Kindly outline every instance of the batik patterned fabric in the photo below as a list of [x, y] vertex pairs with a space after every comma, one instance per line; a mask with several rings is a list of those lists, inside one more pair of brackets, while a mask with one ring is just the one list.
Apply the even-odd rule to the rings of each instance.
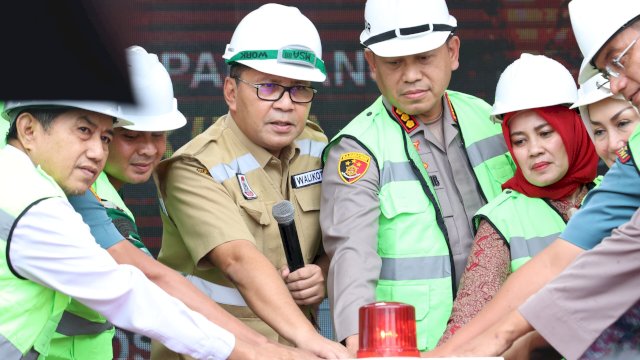
[[636, 359], [640, 358], [640, 300], [600, 335], [581, 357], [580, 360], [605, 359]]

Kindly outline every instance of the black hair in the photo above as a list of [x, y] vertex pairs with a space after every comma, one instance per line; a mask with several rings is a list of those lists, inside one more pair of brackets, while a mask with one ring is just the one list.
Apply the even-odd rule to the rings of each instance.
[[[48, 107], [37, 107], [20, 109], [18, 114], [14, 117], [17, 119], [20, 114], [27, 112], [31, 114], [42, 126], [45, 131], [48, 131], [51, 127], [55, 119], [62, 114], [72, 109], [73, 108], [67, 107], [61, 107], [60, 106], [47, 108]], [[8, 132], [6, 136], [6, 143], [11, 139], [17, 139], [17, 134], [16, 121], [12, 121]]]
[[229, 73], [229, 77], [236, 79], [236, 83], [238, 81], [237, 79], [241, 76], [243, 72], [249, 68], [245, 65], [235, 62], [234, 63], [230, 64]]

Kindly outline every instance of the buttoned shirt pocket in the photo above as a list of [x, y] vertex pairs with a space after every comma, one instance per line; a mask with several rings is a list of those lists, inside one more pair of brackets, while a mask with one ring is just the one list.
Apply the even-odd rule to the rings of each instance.
[[320, 211], [320, 202], [321, 202], [319, 189], [320, 185], [313, 185], [309, 187], [293, 190], [296, 200], [300, 207], [303, 212], [316, 211]]

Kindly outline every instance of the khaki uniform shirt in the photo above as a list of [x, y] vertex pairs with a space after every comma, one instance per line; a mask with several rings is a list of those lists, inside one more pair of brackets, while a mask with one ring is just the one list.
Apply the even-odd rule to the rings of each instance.
[[[287, 264], [277, 223], [272, 215], [272, 206], [285, 199], [291, 202], [295, 209], [295, 223], [305, 263], [312, 263], [321, 249], [321, 235], [318, 222], [321, 173], [321, 152], [328, 141], [317, 125], [309, 122], [301, 136], [290, 146], [282, 150], [280, 158], [276, 158], [264, 149], [252, 143], [240, 130], [230, 115], [226, 115], [175, 153], [173, 157], [160, 163], [157, 170], [157, 180], [162, 202], [163, 238], [158, 260], [177, 270], [223, 286], [233, 288], [234, 284], [205, 258], [216, 247], [232, 240], [243, 239], [250, 241], [271, 261], [275, 268], [281, 268]], [[229, 305], [223, 307], [252, 327], [272, 339], [278, 339], [277, 333], [260, 320], [248, 307]]]
[[[375, 290], [381, 267], [381, 261], [377, 251], [378, 220], [380, 215], [378, 194], [379, 188], [379, 175], [373, 157], [366, 173], [356, 182], [348, 184], [341, 180], [339, 173], [340, 155], [349, 152], [365, 152], [362, 146], [352, 139], [343, 138], [329, 152], [324, 169], [320, 219], [324, 247], [331, 260], [327, 286], [337, 339], [341, 340], [358, 332], [358, 311], [361, 306], [375, 301]], [[411, 138], [418, 151], [433, 182], [448, 233], [453, 253], [457, 282], [462, 275], [473, 240], [471, 218], [480, 207], [485, 204], [452, 116], [447, 106], [443, 103], [443, 140], [447, 144], [446, 149], [424, 124]], [[390, 107], [385, 100], [385, 106]]]

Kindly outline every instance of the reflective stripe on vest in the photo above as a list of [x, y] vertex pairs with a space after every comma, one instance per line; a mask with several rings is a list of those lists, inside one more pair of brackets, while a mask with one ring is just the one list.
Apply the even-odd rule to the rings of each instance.
[[451, 276], [451, 266], [448, 255], [446, 256], [435, 256], [404, 258], [382, 258], [382, 266], [380, 275], [380, 279], [385, 280], [394, 280], [398, 281], [446, 278]]
[[560, 232], [545, 236], [528, 238], [516, 236], [510, 238], [510, 242], [511, 256], [513, 261], [514, 260], [527, 257], [532, 258], [553, 242], [558, 236]]
[[12, 342], [0, 334], [0, 355], [2, 359], [12, 360], [15, 359], [21, 359], [23, 353], [19, 349], [14, 346]]
[[36, 350], [32, 348], [24, 355], [7, 339], [0, 334], [0, 355], [3, 360], [36, 360], [40, 354]]
[[7, 239], [12, 226], [16, 218], [12, 216], [1, 209], [0, 210], [0, 239]]
[[98, 322], [94, 322], [67, 311], [66, 310], [63, 314], [56, 330], [57, 333], [67, 336], [90, 335], [98, 334], [113, 329], [114, 325], [108, 321], [102, 323]]
[[396, 181], [416, 181], [418, 180], [413, 171], [410, 162], [399, 162], [385, 161], [382, 170], [380, 177], [380, 185], [381, 189], [384, 185]]
[[552, 205], [543, 199], [529, 197], [511, 189], [506, 189], [497, 197], [486, 205], [479, 209], [473, 219], [475, 229], [477, 230], [482, 220], [488, 221], [492, 226], [508, 244], [511, 258], [511, 272], [515, 272], [518, 268], [553, 242], [566, 226], [565, 221]]
[[445, 98], [449, 100], [450, 111], [459, 126], [459, 134], [464, 144], [468, 160], [475, 174], [475, 178], [482, 191], [481, 195], [488, 201], [492, 200], [502, 192], [501, 185], [513, 176], [516, 167], [504, 142], [501, 126], [487, 119], [492, 107], [485, 102], [469, 95], [452, 91], [445, 91]]
[[[333, 138], [324, 154], [325, 160], [330, 148], [338, 142], [341, 137], [348, 137], [358, 142], [375, 160], [380, 174], [379, 197], [381, 214], [378, 220], [378, 254], [382, 260], [381, 276], [376, 286], [376, 299], [383, 301], [399, 301], [411, 304], [416, 308], [418, 348], [422, 351], [434, 348], [444, 330], [452, 308], [455, 280], [449, 246], [445, 236], [446, 232], [433, 186], [420, 158], [408, 136], [400, 126], [389, 114], [380, 97], [352, 121]], [[465, 149], [477, 180], [487, 199], [491, 199], [501, 193], [501, 184], [513, 175], [514, 167], [504, 143], [500, 126], [489, 122], [490, 105], [480, 99], [464, 94], [447, 91], [453, 115], [459, 118], [460, 133], [465, 145]]]
[[10, 145], [0, 150], [0, 168], [11, 169], [11, 176], [0, 177], [0, 278], [3, 282], [0, 291], [0, 359], [36, 359], [41, 353], [46, 355], [49, 343], [64, 309], [70, 301], [69, 297], [37, 283], [20, 277], [11, 267], [9, 255], [12, 233], [12, 229], [19, 224], [20, 218], [29, 212], [32, 207], [47, 199], [54, 198], [65, 199], [65, 194], [55, 181], [40, 168], [35, 166], [24, 153]]
[[478, 141], [470, 145], [467, 149], [468, 157], [472, 167], [475, 167], [492, 158], [505, 154], [508, 150], [504, 140], [504, 136], [501, 134], [497, 134]]
[[448, 245], [439, 222], [439, 210], [433, 187], [419, 157], [408, 136], [389, 114], [380, 98], [347, 125], [330, 143], [328, 149], [337, 143], [342, 136], [356, 139], [375, 160], [380, 175], [378, 196], [380, 203], [380, 215], [378, 219], [378, 241], [377, 252], [382, 262], [381, 273], [376, 285], [375, 293], [377, 301], [398, 301], [413, 305], [416, 310], [418, 348], [423, 351], [433, 348], [443, 333], [452, 308], [454, 282]]

